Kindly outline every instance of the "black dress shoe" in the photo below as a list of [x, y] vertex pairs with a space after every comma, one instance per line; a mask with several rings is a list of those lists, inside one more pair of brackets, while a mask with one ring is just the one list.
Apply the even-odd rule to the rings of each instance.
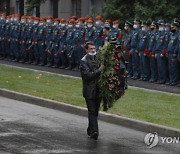
[[137, 79], [140, 81], [141, 81], [144, 79], [142, 78]]
[[165, 84], [165, 81], [159, 81], [159, 84]]
[[79, 67], [76, 67], [71, 70], [78, 71], [79, 69]]
[[143, 78], [143, 81], [148, 81], [148, 79], [147, 78]]
[[132, 78], [135, 80], [136, 80], [139, 78], [137, 77]]
[[99, 139], [98, 138], [98, 134], [99, 133], [95, 132], [93, 134], [92, 132], [91, 138], [93, 138], [95, 140]]
[[90, 138], [92, 133], [89, 127], [87, 129], [87, 134]]
[[71, 66], [68, 67], [64, 69], [71, 70], [72, 70], [73, 67]]
[[178, 84], [174, 82], [172, 82], [171, 84], [170, 82], [170, 86], [176, 86]]
[[66, 67], [63, 65], [58, 68], [62, 69], [65, 69]]

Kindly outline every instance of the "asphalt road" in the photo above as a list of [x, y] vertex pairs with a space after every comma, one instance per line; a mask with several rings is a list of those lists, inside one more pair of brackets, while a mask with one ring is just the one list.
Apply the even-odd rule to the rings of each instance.
[[0, 154], [58, 154], [62, 153], [85, 154], [179, 154], [180, 150], [179, 144], [167, 144], [158, 143], [158, 145], [150, 149], [147, 148], [144, 143], [144, 137], [147, 133], [138, 131], [132, 129], [119, 126], [100, 121], [99, 122], [100, 135], [98, 140], [96, 141], [86, 136], [87, 118], [55, 110], [34, 105], [1, 97], [0, 98]]
[[[77, 77], [81, 77], [80, 72], [78, 71], [69, 70], [56, 68], [41, 66], [29, 64], [19, 63], [20, 62], [15, 62], [4, 60], [0, 60], [0, 64], [10, 65], [19, 67], [32, 69], [37, 70], [49, 72], [60, 74], [73, 76]], [[131, 86], [143, 88], [148, 89], [161, 91], [173, 93], [178, 94], [180, 94], [180, 84], [176, 86], [171, 86], [164, 84], [151, 83], [146, 81], [140, 81], [136, 80], [128, 79], [128, 85]]]

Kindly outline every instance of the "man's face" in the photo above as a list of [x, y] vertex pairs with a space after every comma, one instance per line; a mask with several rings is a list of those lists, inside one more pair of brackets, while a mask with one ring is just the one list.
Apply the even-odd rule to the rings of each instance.
[[96, 47], [93, 45], [89, 45], [87, 51], [88, 54], [93, 56], [94, 55], [96, 54]]

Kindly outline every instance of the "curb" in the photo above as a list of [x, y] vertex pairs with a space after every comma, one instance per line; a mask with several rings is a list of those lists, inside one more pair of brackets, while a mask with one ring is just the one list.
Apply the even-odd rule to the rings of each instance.
[[[160, 125], [150, 123], [141, 121], [112, 114], [103, 112], [99, 112], [99, 120], [101, 120], [110, 123], [126, 127], [140, 131], [147, 132], [145, 133], [153, 132], [157, 132], [159, 135], [168, 137], [170, 136], [175, 137], [179, 137], [180, 135], [180, 130], [178, 129], [168, 127]], [[54, 109], [70, 113], [75, 114], [82, 116], [87, 116], [87, 109], [85, 108], [72, 105], [56, 101], [42, 98], [30, 95], [12, 91], [0, 88], [0, 96], [5, 97], [16, 100], [32, 104], [40, 106]]]

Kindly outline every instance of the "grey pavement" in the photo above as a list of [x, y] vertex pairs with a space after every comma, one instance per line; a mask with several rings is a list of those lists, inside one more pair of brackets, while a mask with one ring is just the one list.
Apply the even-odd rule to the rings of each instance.
[[[32, 69], [36, 70], [49, 72], [54, 73], [66, 75], [71, 76], [77, 77], [81, 77], [80, 73], [79, 71], [75, 71], [63, 69], [48, 67], [35, 65], [29, 64], [20, 63], [16, 62], [8, 61], [4, 60], [0, 60], [0, 64], [10, 65], [18, 67]], [[171, 86], [164, 84], [151, 83], [146, 81], [140, 81], [136, 80], [128, 79], [128, 85], [130, 86], [143, 88], [148, 89], [161, 91], [166, 92], [178, 94], [180, 94], [180, 84], [176, 86]]]
[[99, 139], [95, 141], [87, 137], [86, 132], [87, 122], [87, 118], [83, 116], [80, 116], [56, 110], [38, 106], [19, 101], [14, 100], [2, 97], [0, 97], [0, 154], [58, 154], [63, 153], [102, 154], [168, 154], [180, 154], [180, 147], [178, 143], [171, 144], [163, 143], [159, 142], [158, 145], [150, 149], [147, 148], [144, 143], [144, 137], [147, 133], [124, 127], [117, 125], [104, 122], [99, 120], [99, 124], [100, 134]]

